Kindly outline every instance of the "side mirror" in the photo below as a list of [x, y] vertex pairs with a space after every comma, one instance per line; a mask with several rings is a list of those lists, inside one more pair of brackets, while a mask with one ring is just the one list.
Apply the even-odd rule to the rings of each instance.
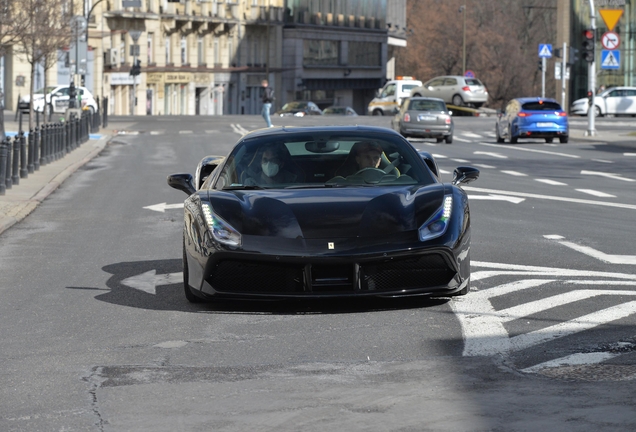
[[167, 181], [169, 186], [176, 189], [184, 192], [189, 195], [195, 194], [196, 190], [194, 186], [192, 174], [172, 174], [167, 177]]
[[471, 167], [459, 167], [454, 170], [454, 174], [452, 184], [456, 185], [461, 184], [466, 184], [474, 181], [478, 179], [480, 174], [479, 170], [475, 168]]

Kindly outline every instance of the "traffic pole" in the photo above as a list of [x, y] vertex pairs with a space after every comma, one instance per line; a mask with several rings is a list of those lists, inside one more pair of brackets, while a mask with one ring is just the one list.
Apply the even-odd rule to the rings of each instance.
[[[596, 136], [595, 123], [595, 107], [594, 103], [596, 82], [595, 71], [595, 60], [588, 63], [588, 93], [591, 92], [588, 108], [588, 128], [584, 135], [588, 136]], [[595, 34], [596, 25], [595, 22], [595, 18], [594, 0], [589, 0], [590, 14], [590, 27]]]

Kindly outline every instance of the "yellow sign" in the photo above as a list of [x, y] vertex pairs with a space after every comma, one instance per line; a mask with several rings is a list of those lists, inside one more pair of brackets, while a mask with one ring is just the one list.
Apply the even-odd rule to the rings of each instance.
[[146, 79], [147, 84], [160, 84], [163, 82], [164, 74], [162, 73], [151, 73], [147, 74]]
[[623, 13], [623, 9], [600, 9], [599, 12], [609, 31], [613, 31], [614, 28]]
[[165, 75], [165, 83], [188, 83], [190, 82], [192, 77], [191, 73], [187, 73], [167, 72]]

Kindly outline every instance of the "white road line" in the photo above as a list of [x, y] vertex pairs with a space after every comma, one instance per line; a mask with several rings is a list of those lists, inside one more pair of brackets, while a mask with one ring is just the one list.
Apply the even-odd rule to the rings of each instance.
[[579, 192], [580, 192], [599, 197], [610, 198], [616, 198], [616, 196], [614, 195], [608, 194], [603, 192], [590, 189], [574, 189]]
[[[521, 147], [511, 146], [507, 146], [506, 149], [531, 152], [546, 154], [550, 155], [559, 156], [578, 159], [581, 156], [548, 151], [542, 150], [525, 148]], [[492, 144], [488, 143], [480, 142], [480, 145], [496, 147], [501, 149], [501, 144]]]
[[472, 187], [468, 186], [463, 186], [463, 190], [470, 191], [497, 194], [509, 195], [555, 201], [570, 202], [575, 203], [619, 208], [636, 210], [636, 205], [607, 202], [580, 199], [574, 198], [558, 197], [550, 195], [544, 195], [505, 191]]
[[622, 177], [618, 175], [604, 172], [600, 172], [592, 171], [582, 170], [580, 174], [583, 175], [594, 175], [609, 178], [628, 182], [632, 182], [636, 181], [636, 180], [629, 178]]
[[604, 163], [610, 164], [615, 162], [607, 160], [599, 159], [592, 159], [592, 161]]
[[439, 170], [441, 174], [451, 174], [451, 172], [446, 170], [441, 169]]
[[504, 155], [497, 153], [489, 152], [475, 151], [474, 154], [478, 154], [485, 155], [497, 158], [503, 159], [507, 159], [508, 157]]
[[[562, 245], [594, 258], [600, 261], [612, 264], [619, 264], [636, 265], [636, 255], [630, 255], [608, 254], [590, 247], [581, 245], [567, 241], [558, 241], [558, 243]], [[548, 239], [554, 240], [558, 240], [554, 237]]]
[[457, 141], [464, 142], [473, 142], [473, 141], [461, 138], [455, 136], [453, 139]]
[[621, 354], [606, 352], [595, 352], [591, 353], [578, 353], [552, 360], [523, 369], [520, 371], [526, 373], [534, 373], [539, 371], [545, 369], [563, 366], [572, 366], [592, 364], [597, 364], [615, 357]]
[[496, 167], [494, 166], [483, 164], [474, 164], [474, 166], [487, 169], [496, 169]]
[[194, 132], [190, 130], [181, 130], [180, 129], [179, 134], [191, 134]]
[[450, 160], [455, 162], [462, 163], [470, 163], [470, 161], [468, 160], [455, 158], [451, 158]]
[[624, 153], [623, 155], [625, 156], [632, 157], [636, 157], [636, 153]]
[[536, 179], [534, 180], [540, 182], [545, 183], [550, 185], [559, 186], [568, 186], [566, 185], [568, 184], [557, 181], [548, 179]]
[[636, 274], [612, 272], [604, 272], [547, 267], [500, 263], [476, 261], [471, 261], [471, 267], [482, 267], [492, 269], [497, 269], [500, 271], [480, 271], [475, 273], [471, 273], [471, 280], [479, 280], [494, 276], [508, 274], [530, 275], [541, 276], [547, 275], [551, 277], [590, 277], [607, 278], [629, 280], [636, 280]]
[[[482, 297], [490, 299], [491, 298], [505, 295], [523, 290], [540, 286], [549, 283], [555, 282], [557, 279], [523, 279], [525, 280], [516, 281], [504, 284], [491, 288], [479, 291], [475, 293], [471, 292], [470, 296]], [[471, 274], [471, 280], [475, 280], [474, 279]]]
[[433, 157], [437, 159], [446, 159], [447, 157], [447, 156], [439, 154], [433, 154]]
[[509, 170], [502, 170], [501, 172], [509, 175], [516, 176], [527, 176], [526, 174], [515, 171]]
[[165, 133], [165, 131], [164, 130], [161, 130], [157, 131], [150, 131], [150, 134], [153, 135], [160, 135]]
[[460, 132], [462, 136], [464, 136], [472, 138], [483, 138], [482, 136], [471, 132]]
[[214, 134], [219, 133], [219, 130], [205, 130], [205, 133], [208, 134]]

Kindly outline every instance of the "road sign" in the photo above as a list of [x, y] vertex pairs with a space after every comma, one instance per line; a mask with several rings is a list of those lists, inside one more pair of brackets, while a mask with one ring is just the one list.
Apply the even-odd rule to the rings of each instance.
[[620, 65], [620, 50], [602, 50], [601, 55], [601, 69], [619, 69]]
[[475, 78], [475, 73], [471, 70], [467, 70], [464, 74], [465, 77], [474, 78]]
[[608, 50], [614, 50], [618, 48], [620, 44], [620, 39], [617, 33], [613, 32], [610, 31], [603, 34], [601, 41], [604, 48]]
[[550, 44], [539, 44], [538, 55], [541, 58], [551, 58], [552, 56], [552, 45]]
[[601, 16], [609, 31], [613, 31], [615, 26], [623, 13], [623, 9], [600, 9], [599, 12]]
[[142, 32], [139, 30], [129, 30], [128, 32], [131, 37], [135, 43], [137, 42]]

